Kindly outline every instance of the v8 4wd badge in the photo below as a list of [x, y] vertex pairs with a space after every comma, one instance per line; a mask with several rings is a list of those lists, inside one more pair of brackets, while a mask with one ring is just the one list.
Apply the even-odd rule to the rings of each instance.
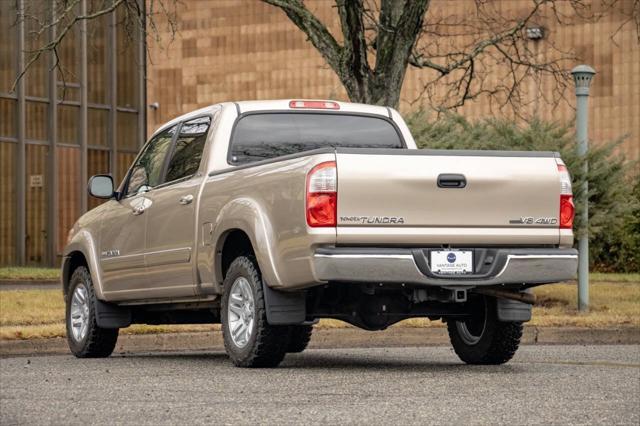
[[557, 218], [547, 217], [533, 218], [535, 217], [521, 217], [517, 219], [513, 219], [508, 222], [511, 224], [516, 224], [531, 225], [535, 224], [546, 225], [553, 225], [557, 224], [558, 220]]

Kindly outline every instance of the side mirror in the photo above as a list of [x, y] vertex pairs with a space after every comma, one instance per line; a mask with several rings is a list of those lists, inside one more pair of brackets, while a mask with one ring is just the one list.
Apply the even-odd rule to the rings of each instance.
[[90, 178], [88, 185], [88, 191], [90, 195], [97, 198], [108, 199], [112, 198], [114, 195], [114, 187], [112, 177], [108, 175], [95, 175]]

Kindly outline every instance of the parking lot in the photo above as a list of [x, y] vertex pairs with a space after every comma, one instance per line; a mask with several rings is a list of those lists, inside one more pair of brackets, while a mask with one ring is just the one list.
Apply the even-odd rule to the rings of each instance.
[[587, 423], [638, 424], [640, 420], [640, 345], [598, 346], [523, 346], [511, 363], [501, 366], [467, 366], [460, 363], [448, 347], [352, 349], [317, 349], [287, 357], [281, 368], [270, 370], [246, 370], [234, 368], [222, 352], [201, 352], [118, 354], [108, 359], [80, 360], [67, 356], [5, 358], [0, 360], [0, 423], [99, 424], [130, 423], [143, 424], [264, 423], [442, 424], [582, 424]]

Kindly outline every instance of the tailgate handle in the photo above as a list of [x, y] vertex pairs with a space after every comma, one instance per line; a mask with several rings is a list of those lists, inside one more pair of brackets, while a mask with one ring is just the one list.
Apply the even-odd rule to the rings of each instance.
[[466, 179], [464, 175], [460, 174], [440, 174], [437, 179], [437, 183], [438, 187], [443, 188], [462, 188], [466, 187]]

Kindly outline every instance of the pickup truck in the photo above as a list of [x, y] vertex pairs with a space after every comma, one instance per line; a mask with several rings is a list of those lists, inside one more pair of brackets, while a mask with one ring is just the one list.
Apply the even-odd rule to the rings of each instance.
[[404, 319], [419, 317], [445, 321], [455, 353], [467, 364], [500, 364], [508, 361], [517, 350], [534, 298], [529, 288], [574, 278], [578, 266], [572, 231], [574, 211], [570, 176], [560, 156], [553, 152], [419, 150], [399, 113], [391, 108], [334, 101], [277, 100], [220, 103], [179, 117], [160, 127], [144, 146], [117, 189], [109, 175], [92, 176], [87, 187], [91, 195], [109, 200], [83, 215], [70, 230], [62, 264], [68, 346], [76, 357], [107, 357], [113, 351], [120, 329], [134, 323], [156, 324], [221, 323], [226, 351], [235, 365], [242, 367], [276, 367], [288, 353], [305, 350], [315, 323], [322, 318], [338, 319], [367, 330], [382, 330]]

